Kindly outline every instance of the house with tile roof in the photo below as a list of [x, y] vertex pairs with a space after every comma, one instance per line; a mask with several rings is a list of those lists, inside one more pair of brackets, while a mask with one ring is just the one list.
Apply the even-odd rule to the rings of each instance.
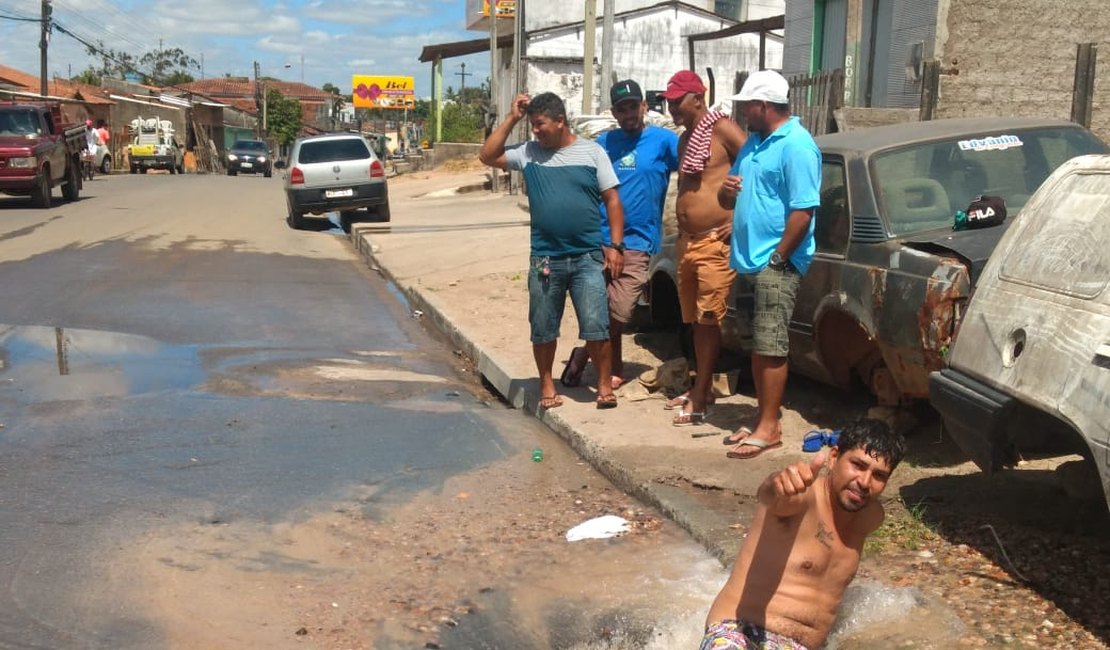
[[330, 130], [334, 102], [334, 96], [323, 90], [301, 82], [293, 82], [267, 78], [256, 81], [247, 77], [225, 77], [199, 80], [173, 87], [180, 91], [197, 93], [247, 112], [260, 113], [258, 104], [265, 89], [275, 89], [287, 98], [295, 99], [302, 105], [302, 121], [305, 127], [316, 130]]

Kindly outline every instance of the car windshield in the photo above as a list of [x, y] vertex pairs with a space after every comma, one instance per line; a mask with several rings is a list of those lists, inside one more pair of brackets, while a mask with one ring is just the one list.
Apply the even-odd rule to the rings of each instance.
[[30, 135], [38, 132], [36, 117], [32, 111], [28, 110], [12, 110], [0, 112], [0, 135]]
[[1061, 164], [1078, 155], [1108, 152], [1107, 147], [1087, 131], [1071, 127], [1051, 127], [1047, 128], [982, 134], [977, 136], [920, 144], [883, 152], [872, 157], [871, 164], [877, 200], [891, 230], [895, 235], [905, 235], [952, 226], [956, 210], [966, 210], [973, 199], [979, 195], [1001, 196], [1006, 202], [1009, 214], [1016, 214], [1045, 179]]
[[231, 148], [236, 150], [265, 152], [267, 149], [265, 142], [255, 141], [236, 141]]
[[360, 138], [344, 138], [329, 140], [311, 141], [302, 143], [298, 156], [297, 162], [305, 164], [324, 162], [358, 160], [368, 159], [371, 155], [370, 151], [364, 140]]

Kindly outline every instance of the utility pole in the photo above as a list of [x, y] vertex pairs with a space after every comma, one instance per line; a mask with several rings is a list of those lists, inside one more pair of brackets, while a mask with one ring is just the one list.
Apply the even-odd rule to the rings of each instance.
[[593, 92], [594, 88], [593, 71], [593, 62], [595, 54], [596, 24], [596, 0], [585, 0], [584, 32], [583, 79], [583, 87], [582, 110], [583, 115], [593, 115]]
[[599, 114], [604, 109], [609, 107], [608, 95], [606, 91], [614, 83], [612, 66], [613, 54], [614, 22], [614, 8], [615, 0], [603, 0], [604, 5], [603, 12], [601, 71], [600, 97]]
[[[489, 38], [491, 58], [490, 93], [490, 114], [487, 123], [491, 128], [496, 128], [498, 118], [500, 114], [499, 105], [499, 92], [500, 86], [499, 79], [500, 59], [497, 45], [498, 33], [497, 1], [491, 0], [489, 16]], [[491, 192], [495, 194], [499, 193], [498, 172], [497, 167], [490, 167]]]
[[40, 95], [46, 97], [48, 89], [48, 47], [49, 37], [51, 30], [51, 17], [52, 11], [51, 0], [42, 0], [41, 7], [41, 27], [40, 50]]
[[[521, 93], [527, 92], [527, 75], [523, 65], [523, 58], [526, 54], [526, 35], [525, 0], [517, 0], [514, 15], [513, 59], [512, 66], [513, 76], [514, 98]], [[519, 193], [521, 184], [521, 175], [519, 171], [510, 171], [510, 194], [515, 195]], [[522, 120], [521, 124], [516, 128], [522, 140], [526, 137], [526, 120]]]
[[463, 97], [463, 92], [465, 89], [465, 78], [468, 76], [472, 76], [473, 73], [466, 73], [466, 62], [460, 63], [461, 71], [454, 74], [461, 77], [461, 86], [459, 95], [460, 99]]

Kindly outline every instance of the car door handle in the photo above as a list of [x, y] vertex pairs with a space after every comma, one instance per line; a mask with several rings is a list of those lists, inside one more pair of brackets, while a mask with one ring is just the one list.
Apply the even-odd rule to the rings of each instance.
[[1096, 357], [1099, 357], [1110, 360], [1110, 344], [1103, 344], [1098, 347], [1096, 351]]

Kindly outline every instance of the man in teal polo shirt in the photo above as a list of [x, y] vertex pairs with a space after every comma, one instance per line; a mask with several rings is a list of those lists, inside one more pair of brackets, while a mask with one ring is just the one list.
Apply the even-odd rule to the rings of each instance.
[[752, 364], [758, 404], [758, 421], [753, 429], [745, 426], [726, 438], [730, 458], [748, 459], [781, 445], [779, 414], [788, 374], [789, 325], [800, 280], [808, 268], [815, 252], [814, 213], [820, 201], [821, 154], [811, 135], [789, 111], [788, 99], [789, 83], [777, 72], [766, 70], [753, 73], [732, 101], [740, 101], [740, 110], [751, 132], [725, 183], [724, 193], [738, 197], [734, 214], [730, 266], [747, 277], [754, 287], [753, 346]]

